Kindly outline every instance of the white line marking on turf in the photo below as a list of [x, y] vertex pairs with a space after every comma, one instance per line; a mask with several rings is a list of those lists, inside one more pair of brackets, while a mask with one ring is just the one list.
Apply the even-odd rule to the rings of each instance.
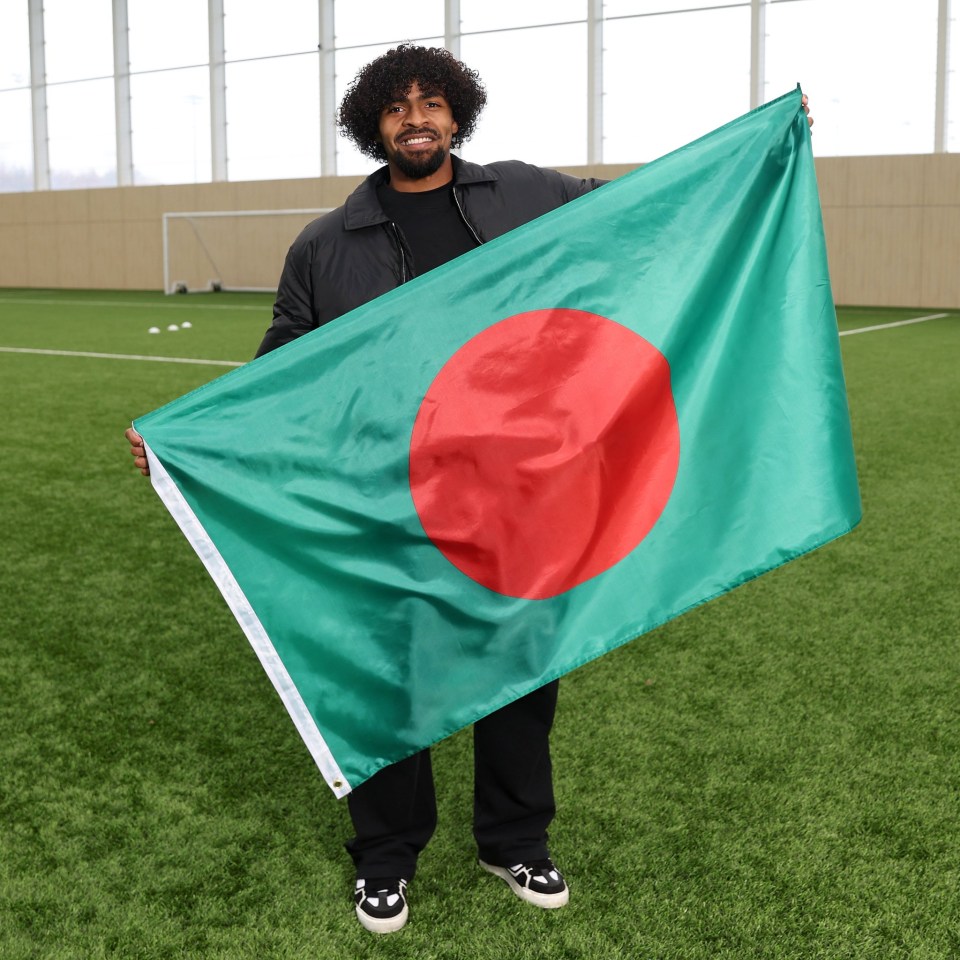
[[268, 305], [255, 306], [249, 305], [209, 304], [182, 302], [158, 303], [123, 301], [65, 300], [55, 299], [33, 299], [10, 297], [0, 297], [0, 304], [58, 305], [69, 306], [112, 307], [135, 308], [165, 308], [170, 309], [259, 311], [268, 314], [272, 308]]
[[840, 336], [850, 335], [909, 325], [936, 319], [944, 318], [950, 316], [946, 312], [936, 314], [882, 324], [845, 330], [840, 332]]
[[131, 355], [91, 352], [30, 348], [4, 347], [0, 345], [0, 352], [42, 355], [109, 359], [158, 362], [235, 367], [243, 366], [244, 362], [190, 358], [181, 358], [145, 355]]
[[[183, 358], [143, 355], [133, 355], [47, 349], [6, 347], [0, 346], [0, 352], [43, 355], [123, 360], [237, 367], [243, 366], [245, 362], [192, 358]], [[940, 313], [883, 324], [851, 329], [839, 332], [839, 336], [843, 336], [904, 326], [948, 317], [948, 313]], [[31, 301], [37, 303], [41, 302], [60, 303], [64, 301]], [[216, 309], [230, 309], [227, 307], [210, 307]], [[241, 309], [254, 309], [249, 306]], [[4, 301], [0, 297], [0, 302], [14, 302]]]

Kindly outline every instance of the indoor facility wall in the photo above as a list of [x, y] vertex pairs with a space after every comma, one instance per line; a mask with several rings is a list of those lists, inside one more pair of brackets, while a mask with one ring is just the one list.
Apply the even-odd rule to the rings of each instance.
[[[338, 206], [362, 178], [352, 177], [47, 191], [0, 194], [0, 286], [42, 288], [163, 289], [162, 213], [179, 211], [317, 208]], [[816, 160], [834, 294], [837, 303], [960, 309], [960, 154], [933, 154], [905, 156], [829, 157]], [[621, 165], [563, 168], [574, 174], [613, 178], [632, 168]], [[278, 276], [291, 237], [280, 240], [272, 254]], [[256, 222], [247, 218], [238, 229], [256, 230]]]

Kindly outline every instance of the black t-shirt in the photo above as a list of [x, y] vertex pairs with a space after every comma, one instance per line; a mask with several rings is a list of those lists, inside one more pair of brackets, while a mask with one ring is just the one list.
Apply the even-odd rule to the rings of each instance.
[[476, 247], [477, 243], [458, 211], [453, 195], [452, 183], [432, 190], [421, 192], [403, 192], [394, 190], [387, 185], [380, 185], [377, 189], [378, 198], [385, 213], [399, 228], [410, 250], [415, 274], [420, 275]]

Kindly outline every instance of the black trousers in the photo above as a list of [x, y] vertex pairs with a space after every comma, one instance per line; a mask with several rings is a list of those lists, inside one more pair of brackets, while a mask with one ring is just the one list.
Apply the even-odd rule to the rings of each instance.
[[[555, 814], [549, 735], [556, 707], [559, 681], [554, 681], [478, 721], [474, 726], [474, 835], [481, 860], [505, 867], [547, 857], [547, 828]], [[356, 835], [346, 846], [354, 861], [358, 878], [402, 877], [412, 879], [419, 856], [436, 828], [437, 812], [430, 752], [425, 750], [381, 770], [348, 794], [348, 805]]]

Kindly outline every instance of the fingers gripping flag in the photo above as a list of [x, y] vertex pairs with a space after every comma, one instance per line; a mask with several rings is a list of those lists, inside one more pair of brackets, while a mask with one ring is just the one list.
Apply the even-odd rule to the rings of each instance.
[[860, 507], [809, 133], [797, 90], [644, 167], [425, 275], [136, 421], [147, 445], [154, 485], [222, 590], [333, 791], [341, 796], [376, 772], [630, 639], [852, 529]]

